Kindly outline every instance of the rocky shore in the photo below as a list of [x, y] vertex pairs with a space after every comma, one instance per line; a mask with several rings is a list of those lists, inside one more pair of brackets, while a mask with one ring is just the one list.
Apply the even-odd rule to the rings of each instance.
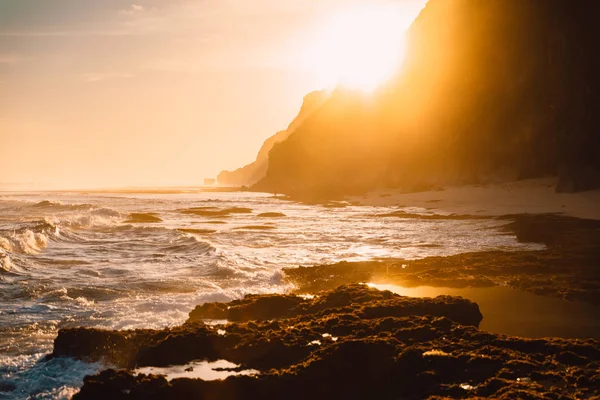
[[537, 251], [500, 251], [465, 253], [446, 257], [432, 257], [416, 260], [373, 261], [352, 263], [344, 262], [336, 264], [286, 270], [286, 275], [296, 286], [299, 293], [311, 293], [315, 291], [329, 289], [352, 282], [392, 283], [407, 287], [430, 286], [463, 288], [469, 287], [505, 286], [524, 290], [535, 294], [588, 302], [600, 306], [600, 274], [597, 268], [600, 261], [600, 221], [582, 219], [552, 214], [524, 214], [497, 218], [507, 221], [506, 231], [517, 236], [518, 241], [544, 244], [546, 249]]
[[[293, 294], [252, 295], [227, 303], [207, 303], [194, 307], [184, 325], [160, 330], [111, 331], [87, 328], [60, 330], [49, 358], [70, 357], [92, 362], [101, 361], [112, 367], [97, 375], [85, 377], [83, 388], [73, 399], [290, 399], [375, 398], [379, 399], [468, 398], [478, 397], [544, 399], [600, 398], [600, 342], [592, 340], [554, 338], [528, 339], [485, 332], [478, 329], [483, 317], [478, 305], [460, 297], [413, 298], [375, 289], [361, 282], [376, 282], [453, 287], [510, 286], [546, 296], [583, 300], [598, 306], [600, 279], [595, 268], [600, 255], [596, 245], [600, 236], [600, 222], [553, 215], [519, 215], [506, 217], [506, 230], [516, 235], [520, 241], [543, 243], [546, 249], [538, 251], [473, 253], [411, 261], [401, 260], [382, 262], [347, 263], [286, 270], [286, 276], [297, 288]], [[200, 360], [210, 362], [230, 361], [235, 367], [217, 369], [231, 375], [219, 380], [141, 373], [138, 368], [180, 366], [180, 370], [193, 371], [192, 363]]]
[[[109, 369], [97, 375], [86, 377], [82, 389], [74, 399], [274, 399], [283, 397], [292, 399], [371, 398], [462, 398], [474, 396], [508, 398], [589, 398], [600, 394], [600, 343], [591, 340], [544, 339], [534, 340], [486, 333], [476, 329], [482, 317], [476, 304], [462, 298], [443, 296], [433, 299], [408, 298], [356, 284], [318, 293], [313, 297], [286, 295], [251, 296], [228, 304], [210, 303], [198, 307], [190, 313], [190, 318], [183, 326], [162, 330], [111, 331], [91, 329], [68, 329], [59, 331], [52, 357], [74, 357], [90, 361], [103, 360], [123, 370]], [[238, 365], [235, 371], [253, 369], [258, 373], [248, 376], [231, 376], [224, 380], [208, 381], [184, 378], [168, 380], [165, 376], [135, 374], [133, 367], [182, 365], [198, 359], [213, 361], [225, 359]], [[228, 318], [229, 324], [206, 326], [202, 319]]]

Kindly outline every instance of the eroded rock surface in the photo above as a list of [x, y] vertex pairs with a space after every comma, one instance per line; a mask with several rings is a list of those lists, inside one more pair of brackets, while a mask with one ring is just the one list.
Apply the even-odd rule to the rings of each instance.
[[[322, 334], [351, 335], [355, 331], [372, 331], [372, 321], [387, 318], [414, 317], [402, 320], [404, 328], [421, 326], [420, 318], [430, 319], [451, 317], [454, 321], [466, 325], [478, 326], [482, 316], [476, 304], [462, 298], [443, 296], [433, 299], [410, 298], [356, 284], [341, 287], [335, 290], [323, 292], [311, 299], [290, 295], [250, 295], [230, 303], [208, 303], [198, 307], [190, 313], [190, 318], [183, 326], [162, 330], [148, 330], [112, 331], [89, 328], [62, 329], [55, 340], [52, 357], [68, 356], [91, 361], [105, 360], [119, 367], [148, 366], [164, 366], [184, 363], [198, 359], [216, 360], [225, 359], [255, 368], [275, 367], [256, 358], [252, 353], [270, 354], [281, 349], [296, 349], [291, 353], [295, 354], [287, 365], [310, 353], [307, 343], [320, 339]], [[231, 321], [243, 321], [247, 324], [230, 324], [223, 328], [214, 329], [203, 324], [202, 319], [227, 319]], [[218, 329], [226, 329], [227, 335], [219, 335]], [[287, 359], [280, 353], [279, 363]], [[339, 326], [340, 317], [346, 322]], [[296, 327], [288, 331], [287, 327]]]
[[[119, 367], [184, 365], [190, 361], [225, 359], [261, 373], [253, 376], [232, 376], [222, 381], [207, 381], [184, 378], [169, 380], [162, 376], [136, 375], [128, 371], [109, 370], [86, 378], [82, 389], [75, 399], [334, 399], [399, 399], [487, 397], [544, 399], [585, 398], [600, 395], [600, 343], [591, 340], [541, 339], [532, 340], [487, 333], [476, 329], [480, 316], [476, 305], [461, 298], [409, 299], [362, 285], [350, 285], [320, 294], [312, 299], [289, 296], [253, 296], [222, 306], [216, 303], [193, 310], [191, 321], [174, 329], [126, 331], [121, 332], [78, 329], [61, 330], [55, 344], [54, 356], [70, 356], [92, 360], [106, 358]], [[206, 326], [197, 319], [227, 317], [245, 322], [232, 322], [226, 325]], [[471, 325], [454, 321], [467, 316], [478, 322]]]
[[205, 319], [225, 319], [232, 321], [262, 320], [313, 315], [325, 315], [342, 311], [352, 313], [363, 319], [371, 319], [383, 316], [405, 317], [411, 315], [420, 315], [445, 316], [461, 324], [478, 326], [482, 318], [477, 305], [465, 299], [446, 296], [440, 296], [436, 298], [415, 298], [397, 295], [388, 291], [382, 291], [371, 289], [364, 285], [354, 284], [340, 287], [334, 290], [323, 292], [311, 298], [306, 298], [293, 295], [247, 295], [243, 300], [235, 300], [229, 303], [206, 303], [195, 308], [190, 314], [189, 322], [197, 321]]

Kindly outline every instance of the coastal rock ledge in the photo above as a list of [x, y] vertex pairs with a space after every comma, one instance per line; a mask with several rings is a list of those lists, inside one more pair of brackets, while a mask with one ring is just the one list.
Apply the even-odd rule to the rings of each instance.
[[[310, 296], [276, 295], [250, 296], [227, 304], [211, 303], [197, 307], [183, 326], [161, 330], [111, 331], [85, 328], [60, 330], [51, 357], [73, 357], [90, 361], [102, 360], [124, 370], [110, 369], [84, 379], [84, 385], [74, 399], [329, 399], [404, 399], [485, 397], [543, 399], [591, 398], [600, 395], [600, 343], [592, 340], [538, 339], [534, 340], [487, 333], [476, 329], [482, 317], [476, 304], [462, 298], [443, 296], [432, 299], [409, 298], [356, 283]], [[215, 361], [224, 359], [239, 364], [238, 371], [252, 369], [259, 372], [250, 376], [231, 376], [224, 380], [207, 381], [185, 378], [167, 380], [166, 376], [134, 374], [130, 368], [146, 366], [160, 367], [186, 364], [195, 360]], [[229, 319], [229, 324], [209, 326], [201, 321], [205, 319]]]

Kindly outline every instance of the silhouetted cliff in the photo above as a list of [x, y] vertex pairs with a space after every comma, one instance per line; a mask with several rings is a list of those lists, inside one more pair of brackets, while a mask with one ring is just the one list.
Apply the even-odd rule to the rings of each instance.
[[407, 60], [395, 79], [371, 97], [339, 89], [285, 140], [275, 145], [271, 152], [267, 175], [255, 188], [301, 195], [324, 196], [361, 191], [382, 187], [424, 188], [435, 185], [511, 180], [550, 175], [559, 175], [558, 191], [576, 191], [600, 187], [600, 24], [596, 21], [600, 11], [600, 3], [593, 0], [431, 0], [409, 30]]
[[222, 171], [218, 176], [218, 181], [220, 184], [241, 186], [244, 185], [253, 185], [266, 175], [268, 164], [269, 153], [275, 144], [285, 140], [305, 119], [325, 102], [328, 94], [324, 91], [315, 91], [305, 96], [302, 106], [298, 115], [288, 127], [286, 130], [278, 132], [266, 140], [259, 151], [255, 161], [254, 162], [234, 171]]

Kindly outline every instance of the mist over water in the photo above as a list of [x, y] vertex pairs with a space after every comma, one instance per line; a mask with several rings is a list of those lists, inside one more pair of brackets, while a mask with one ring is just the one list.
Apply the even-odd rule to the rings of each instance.
[[[181, 193], [161, 194], [48, 192], [44, 193], [3, 193], [0, 197], [0, 385], [11, 390], [0, 394], [16, 399], [36, 394], [44, 398], [68, 398], [76, 391], [83, 377], [103, 367], [65, 359], [42, 362], [41, 358], [50, 351], [59, 328], [79, 326], [119, 329], [158, 328], [182, 323], [195, 305], [209, 301], [228, 301], [252, 293], [284, 292], [291, 289], [282, 272], [285, 268], [335, 262], [393, 258], [411, 259], [493, 249], [514, 250], [541, 248], [537, 245], [517, 243], [516, 238], [501, 231], [502, 221], [480, 219], [409, 219], [375, 216], [400, 210], [396, 207], [364, 207], [348, 205], [335, 208], [286, 202], [266, 194], [248, 193]], [[401, 208], [411, 214], [431, 214], [425, 209]]]

